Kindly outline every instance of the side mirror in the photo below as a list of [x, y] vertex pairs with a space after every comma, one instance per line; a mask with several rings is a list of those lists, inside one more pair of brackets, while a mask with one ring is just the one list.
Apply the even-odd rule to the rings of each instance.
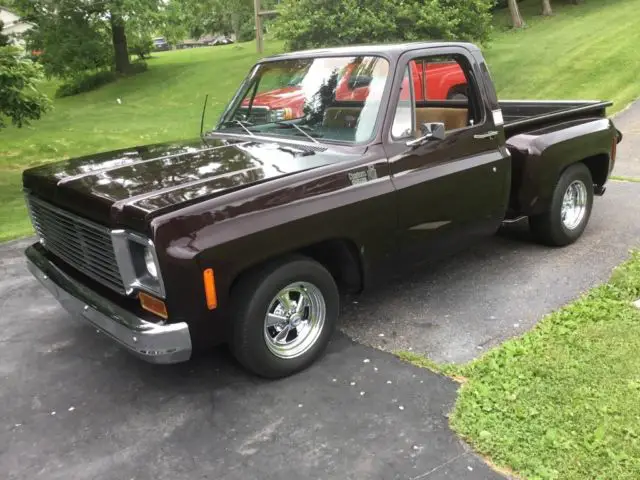
[[445, 127], [444, 123], [434, 122], [436, 123], [423, 123], [421, 126], [421, 137], [407, 141], [405, 145], [412, 147], [421, 145], [429, 140], [444, 140], [446, 135], [445, 131]]

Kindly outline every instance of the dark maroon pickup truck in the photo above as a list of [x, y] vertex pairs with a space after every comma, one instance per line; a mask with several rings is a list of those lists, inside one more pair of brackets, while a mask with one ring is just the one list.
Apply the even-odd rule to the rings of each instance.
[[[267, 58], [253, 67], [213, 129], [193, 140], [122, 149], [28, 169], [23, 177], [26, 200], [39, 241], [26, 250], [29, 269], [63, 306], [141, 357], [156, 364], [188, 361], [194, 349], [226, 341], [241, 364], [259, 375], [273, 378], [290, 374], [310, 365], [326, 347], [338, 319], [341, 294], [358, 292], [375, 280], [388, 279], [386, 268], [441, 257], [481, 237], [494, 234], [503, 222], [527, 217], [534, 237], [551, 246], [568, 245], [580, 237], [589, 219], [595, 195], [602, 195], [614, 164], [617, 144], [623, 137], [604, 113], [609, 101], [499, 101], [480, 50], [469, 43], [421, 43], [340, 48], [291, 53]], [[412, 78], [410, 63], [457, 63], [466, 76], [466, 99], [429, 100], [428, 82]], [[252, 104], [257, 95], [282, 90], [294, 80], [305, 105], [297, 114]], [[348, 96], [348, 88], [361, 88], [359, 95]], [[348, 70], [350, 82], [340, 82]]]

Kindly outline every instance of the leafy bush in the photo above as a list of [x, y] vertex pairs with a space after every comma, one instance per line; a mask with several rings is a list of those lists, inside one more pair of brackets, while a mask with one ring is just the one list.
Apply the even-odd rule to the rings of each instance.
[[300, 49], [350, 44], [375, 43], [398, 41], [439, 40], [454, 40], [473, 41], [482, 43], [487, 41], [491, 30], [491, 10], [494, 0], [361, 0], [286, 0], [279, 6], [280, 14], [274, 24], [274, 34], [285, 41], [288, 49]]
[[153, 49], [153, 42], [151, 37], [143, 35], [129, 35], [127, 40], [128, 40], [129, 53], [136, 56], [140, 59], [150, 56]]
[[[57, 98], [76, 95], [77, 94], [93, 90], [114, 81], [118, 78], [119, 74], [111, 70], [101, 70], [96, 72], [84, 72], [69, 80], [62, 84], [57, 90], [55, 94]], [[137, 74], [147, 70], [147, 64], [143, 61], [136, 61], [131, 64], [129, 69], [127, 75]]]
[[12, 124], [21, 127], [31, 120], [39, 119], [51, 106], [48, 98], [37, 90], [36, 86], [38, 81], [43, 77], [42, 67], [28, 59], [23, 57], [18, 49], [10, 46], [2, 46], [0, 50], [0, 128], [6, 127], [6, 118], [11, 119]]
[[236, 38], [236, 42], [243, 42], [250, 41], [255, 39], [255, 24], [253, 19], [248, 20], [250, 21], [246, 21], [241, 24], [238, 33], [237, 31], [238, 38]]
[[70, 96], [89, 91], [111, 82], [115, 81], [117, 77], [116, 73], [108, 70], [89, 73], [84, 73], [62, 84], [57, 90], [55, 95], [59, 98], [62, 97]]

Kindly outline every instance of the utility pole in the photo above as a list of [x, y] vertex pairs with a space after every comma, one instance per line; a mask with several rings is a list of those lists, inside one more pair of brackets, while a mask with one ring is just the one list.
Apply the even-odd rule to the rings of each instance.
[[255, 30], [256, 28], [256, 47], [259, 54], [263, 54], [263, 24], [262, 20], [264, 16], [275, 15], [279, 14], [277, 10], [261, 10], [261, 0], [254, 0]]
[[255, 23], [256, 33], [256, 47], [259, 54], [263, 54], [263, 33], [261, 11], [261, 0], [254, 0]]

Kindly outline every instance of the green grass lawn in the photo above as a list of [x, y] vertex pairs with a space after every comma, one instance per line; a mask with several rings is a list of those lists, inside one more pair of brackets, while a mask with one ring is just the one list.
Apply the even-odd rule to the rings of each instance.
[[[28, 166], [73, 156], [122, 147], [194, 136], [198, 134], [201, 109], [205, 94], [211, 95], [206, 125], [212, 125], [250, 67], [258, 57], [253, 43], [159, 53], [150, 60], [148, 71], [78, 96], [55, 100], [54, 110], [30, 127], [20, 129], [10, 128], [0, 133], [0, 241], [28, 234], [31, 230], [26, 214], [20, 188], [21, 171]], [[593, 0], [581, 6], [555, 5], [557, 14], [551, 18], [536, 17], [539, 0], [527, 0], [521, 3], [529, 28], [518, 32], [504, 31], [505, 16], [502, 12], [495, 18], [498, 28], [486, 52], [500, 98], [577, 98], [614, 100], [618, 110], [640, 94], [640, 83], [635, 79], [640, 67], [640, 57], [635, 53], [640, 37], [640, 30], [633, 21], [640, 9], [640, 0]], [[282, 43], [267, 41], [267, 54], [280, 51]], [[56, 84], [52, 82], [45, 85], [46, 92], [54, 93]]]
[[640, 297], [640, 252], [635, 252], [629, 261], [616, 269], [609, 283], [594, 289], [573, 304], [546, 317], [532, 330], [520, 338], [510, 340], [468, 365], [438, 367], [432, 362], [409, 353], [400, 354], [404, 359], [422, 366], [466, 378], [450, 420], [452, 427], [473, 445], [476, 450], [488, 456], [495, 463], [529, 479], [640, 479], [640, 333], [640, 311], [630, 303]]
[[[640, 8], [640, 0], [589, 0], [578, 6], [551, 1], [554, 8], [555, 16], [547, 18], [540, 16], [540, 0], [527, 0], [520, 3], [522, 13], [529, 26], [523, 31], [503, 31], [497, 34], [485, 53], [500, 98], [560, 99], [565, 98], [613, 100], [614, 104], [612, 111], [618, 111], [640, 95], [640, 83], [637, 76], [640, 71], [640, 56], [637, 52], [637, 46], [640, 41], [640, 30], [638, 23]], [[499, 29], [507, 23], [507, 15], [503, 14], [495, 19]]]

